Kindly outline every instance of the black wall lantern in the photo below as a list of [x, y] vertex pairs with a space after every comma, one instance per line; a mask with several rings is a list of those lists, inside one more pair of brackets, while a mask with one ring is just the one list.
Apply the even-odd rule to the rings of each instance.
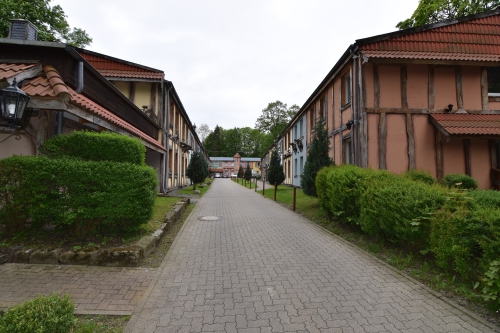
[[352, 120], [351, 120], [347, 122], [346, 125], [347, 130], [351, 130], [352, 126], [354, 125], [354, 121]]
[[0, 126], [16, 129], [22, 128], [26, 126], [29, 120], [30, 112], [25, 109], [30, 98], [30, 97], [17, 87], [16, 79], [14, 79], [12, 85], [0, 91], [0, 115], [1, 119], [7, 121], [7, 124], [0, 124]]

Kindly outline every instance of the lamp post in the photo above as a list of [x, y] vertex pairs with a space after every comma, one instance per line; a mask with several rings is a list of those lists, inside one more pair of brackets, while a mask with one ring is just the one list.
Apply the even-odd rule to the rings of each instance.
[[0, 124], [0, 126], [8, 128], [6, 130], [13, 133], [22, 128], [24, 128], [29, 120], [30, 112], [25, 109], [30, 98], [30, 97], [17, 87], [16, 79], [14, 79], [12, 85], [0, 91], [0, 118], [8, 123], [4, 124]]

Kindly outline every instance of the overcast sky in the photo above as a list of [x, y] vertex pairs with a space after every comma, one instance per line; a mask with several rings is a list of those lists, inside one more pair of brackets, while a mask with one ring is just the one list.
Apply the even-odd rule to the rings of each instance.
[[355, 1], [341, 0], [255, 0], [251, 1], [233, 0], [155, 0], [87, 0], [83, 1], [67, 0], [52, 0], [51, 5], [60, 4], [67, 15], [70, 26], [84, 29], [93, 39], [90, 50], [164, 71], [166, 80], [172, 81], [192, 122], [199, 125], [206, 122], [212, 130], [217, 124], [226, 129], [237, 127], [254, 127], [256, 120], [268, 103], [279, 100], [291, 106], [303, 104], [349, 46], [358, 39], [395, 31], [397, 23], [411, 16], [419, 0], [361, 0]]

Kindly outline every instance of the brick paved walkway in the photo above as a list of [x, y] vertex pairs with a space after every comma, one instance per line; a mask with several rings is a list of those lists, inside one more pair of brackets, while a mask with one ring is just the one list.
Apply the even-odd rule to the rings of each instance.
[[33, 299], [37, 294], [48, 295], [53, 291], [62, 292], [70, 294], [76, 306], [75, 314], [106, 314], [127, 315], [131, 314], [142, 298], [154, 275], [154, 270], [143, 268], [118, 268], [89, 266], [53, 265], [9, 264], [0, 265], [0, 309], [5, 309], [29, 299]]
[[[496, 328], [469, 313], [465, 312], [438, 298], [426, 288], [370, 256], [322, 230], [295, 213], [227, 179], [217, 179], [196, 206], [171, 248], [140, 304], [136, 309], [126, 329], [125, 333], [180, 332], [390, 332], [494, 332]], [[199, 216], [221, 216], [219, 221], [199, 221]]]

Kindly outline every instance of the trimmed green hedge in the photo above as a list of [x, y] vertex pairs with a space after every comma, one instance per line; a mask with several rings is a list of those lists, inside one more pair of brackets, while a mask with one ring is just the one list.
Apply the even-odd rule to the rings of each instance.
[[476, 180], [473, 178], [467, 175], [463, 174], [449, 174], [445, 176], [444, 176], [441, 182], [443, 185], [449, 188], [463, 189], [474, 190], [478, 188], [478, 184]]
[[5, 230], [9, 235], [20, 231], [29, 223], [34, 227], [47, 223], [59, 226], [69, 226], [77, 236], [84, 237], [91, 231], [98, 227], [113, 231], [123, 230], [127, 231], [134, 230], [149, 220], [153, 212], [154, 201], [157, 190], [157, 178], [154, 168], [125, 163], [86, 161], [66, 158], [52, 159], [41, 157], [14, 156], [0, 161], [0, 223], [5, 224]]
[[444, 192], [440, 187], [428, 185], [419, 181], [414, 181], [405, 177], [391, 176], [377, 179], [371, 178], [366, 187], [360, 199], [360, 208], [361, 212], [360, 223], [362, 230], [371, 235], [378, 235], [383, 234], [383, 238], [393, 243], [404, 246], [425, 246], [428, 242], [430, 227], [429, 218], [444, 202]]
[[74, 315], [74, 311], [75, 307], [68, 295], [58, 296], [56, 292], [48, 296], [37, 296], [35, 299], [24, 302], [24, 303], [11, 308], [0, 318], [0, 333], [40, 333], [71, 332], [76, 324], [77, 320]]
[[103, 161], [126, 162], [138, 165], [145, 165], [146, 149], [139, 139], [126, 136], [110, 132], [101, 132], [103, 133], [84, 131], [76, 131], [66, 135], [58, 135], [48, 140], [41, 146], [41, 150], [44, 155], [53, 158], [60, 158], [73, 157], [90, 161]]

